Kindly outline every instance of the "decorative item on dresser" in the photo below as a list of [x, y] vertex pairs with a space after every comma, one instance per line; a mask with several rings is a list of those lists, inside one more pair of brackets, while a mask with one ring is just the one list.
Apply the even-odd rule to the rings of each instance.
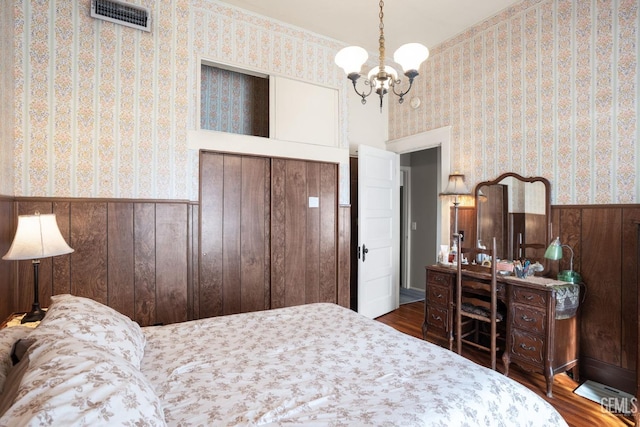
[[560, 237], [556, 237], [549, 246], [545, 252], [544, 257], [548, 259], [555, 260], [560, 260], [563, 256], [563, 252], [562, 248], [565, 247], [569, 249], [571, 253], [570, 264], [569, 270], [561, 271], [558, 275], [558, 279], [564, 281], [575, 283], [581, 283], [581, 275], [573, 270], [573, 264], [574, 252], [570, 245], [560, 243]]

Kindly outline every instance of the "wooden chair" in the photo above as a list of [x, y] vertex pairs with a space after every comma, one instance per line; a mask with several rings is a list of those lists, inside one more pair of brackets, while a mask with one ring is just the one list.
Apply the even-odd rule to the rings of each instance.
[[[457, 353], [461, 354], [463, 342], [477, 348], [489, 351], [491, 355], [491, 368], [496, 371], [496, 363], [498, 347], [497, 342], [500, 337], [497, 324], [503, 320], [503, 316], [498, 313], [498, 304], [496, 272], [496, 240], [494, 236], [488, 249], [482, 249], [476, 248], [459, 252], [457, 263], [456, 306], [456, 335]], [[478, 253], [490, 257], [491, 263], [490, 267], [479, 267], [489, 273], [489, 280], [471, 272], [462, 269], [463, 252], [467, 254], [470, 263]], [[488, 324], [489, 345], [485, 345], [479, 338], [483, 333], [481, 329], [482, 323]], [[458, 248], [461, 248], [460, 236], [457, 236], [458, 242]], [[475, 340], [468, 339], [472, 334]]]

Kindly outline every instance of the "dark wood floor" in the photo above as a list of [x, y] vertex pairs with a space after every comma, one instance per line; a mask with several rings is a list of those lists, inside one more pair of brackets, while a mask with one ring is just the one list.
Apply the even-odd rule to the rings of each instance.
[[[540, 374], [534, 374], [519, 370], [517, 366], [510, 365], [510, 377], [524, 385], [535, 392], [553, 405], [571, 427], [614, 426], [634, 426], [633, 420], [627, 418], [615, 416], [610, 413], [601, 411], [600, 405], [573, 393], [578, 384], [566, 374], [561, 374], [554, 377], [553, 398], [546, 397], [546, 388], [544, 376]], [[424, 302], [416, 302], [403, 305], [397, 310], [376, 319], [403, 332], [422, 339], [422, 332], [421, 327], [424, 316]], [[489, 363], [489, 354], [471, 349], [463, 348], [463, 355], [486, 367]], [[498, 370], [503, 372], [503, 367], [499, 362]]]

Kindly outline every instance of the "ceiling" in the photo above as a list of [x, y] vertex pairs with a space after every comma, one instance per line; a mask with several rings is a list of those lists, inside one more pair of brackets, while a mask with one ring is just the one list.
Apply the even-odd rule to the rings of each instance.
[[[420, 42], [428, 47], [432, 47], [460, 33], [465, 29], [522, 0], [388, 0], [384, 6], [384, 28], [387, 56], [391, 57], [393, 52], [404, 43], [413, 42]], [[379, 2], [374, 0], [327, 0], [319, 1], [297, 0], [222, 0], [226, 3], [297, 26], [348, 44], [362, 46], [371, 53], [378, 50]]]

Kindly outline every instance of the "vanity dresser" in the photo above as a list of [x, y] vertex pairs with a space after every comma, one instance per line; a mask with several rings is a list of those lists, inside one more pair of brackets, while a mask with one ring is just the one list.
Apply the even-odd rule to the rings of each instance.
[[[506, 315], [504, 320], [505, 342], [501, 347], [504, 372], [508, 376], [510, 364], [515, 364], [527, 371], [543, 373], [546, 380], [546, 393], [551, 398], [554, 374], [571, 370], [575, 380], [578, 379], [580, 285], [563, 282], [544, 276], [545, 270], [541, 276], [534, 276], [522, 279], [509, 275], [497, 275], [498, 299]], [[545, 264], [544, 253], [551, 239], [550, 206], [550, 182], [543, 177], [532, 177], [526, 178], [514, 173], [505, 173], [495, 180], [479, 183], [475, 189], [476, 230], [465, 230], [465, 236], [474, 236], [462, 245], [469, 247], [496, 237], [497, 244], [497, 258], [502, 259], [524, 259]], [[424, 338], [452, 349], [455, 338], [455, 287], [457, 271], [455, 265], [435, 265], [426, 267], [426, 293], [424, 319], [422, 328]], [[491, 279], [489, 272], [475, 266], [467, 268], [463, 267], [463, 276], [475, 281], [488, 283]]]
[[[498, 286], [498, 296], [507, 308], [506, 325], [506, 344], [502, 357], [504, 365], [504, 373], [508, 375], [510, 363], [514, 363], [527, 371], [541, 373], [545, 375], [547, 396], [552, 397], [553, 375], [572, 369], [574, 379], [578, 381], [579, 321], [579, 292], [579, 285], [569, 284], [548, 278], [536, 277], [521, 279], [511, 276], [499, 276], [497, 280]], [[426, 266], [426, 294], [423, 333], [425, 339], [453, 349], [454, 333], [455, 329], [454, 318], [455, 285], [457, 272], [453, 267]], [[474, 280], [490, 282], [490, 274], [473, 271], [463, 273], [467, 276], [473, 276]]]

